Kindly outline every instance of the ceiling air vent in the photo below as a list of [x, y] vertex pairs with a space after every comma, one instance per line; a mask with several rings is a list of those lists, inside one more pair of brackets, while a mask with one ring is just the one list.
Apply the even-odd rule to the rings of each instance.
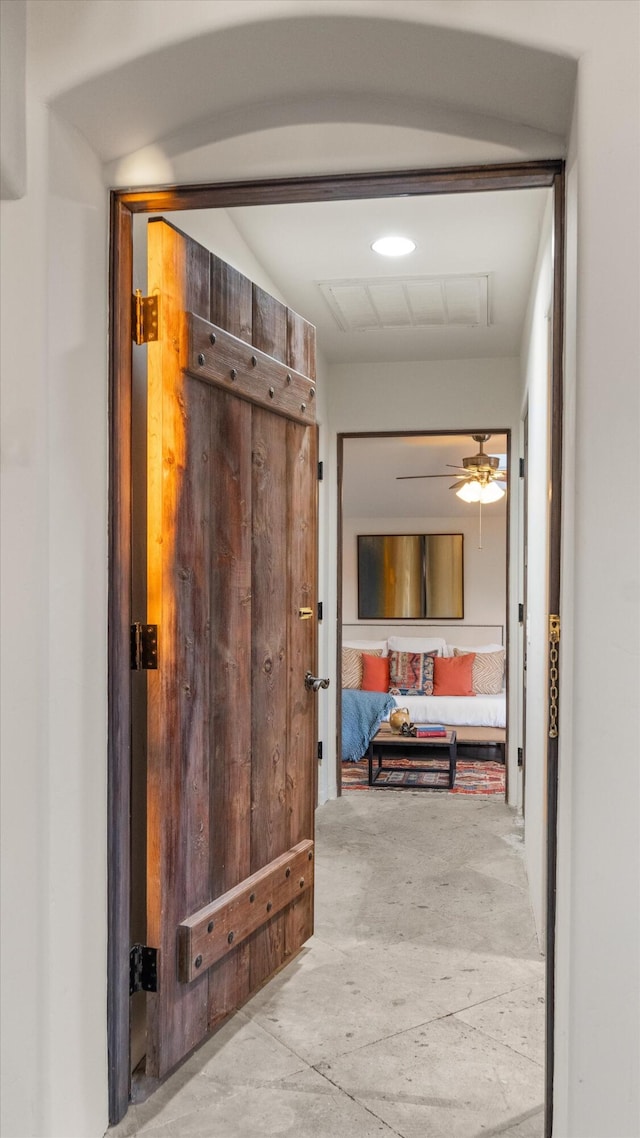
[[488, 326], [488, 274], [438, 276], [435, 277], [383, 278], [316, 282], [341, 330], [347, 332], [380, 329], [439, 326], [454, 326], [463, 327]]

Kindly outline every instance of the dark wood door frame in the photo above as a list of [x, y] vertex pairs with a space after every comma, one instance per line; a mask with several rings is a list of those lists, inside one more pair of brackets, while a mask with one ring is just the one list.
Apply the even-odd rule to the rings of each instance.
[[521, 621], [522, 627], [522, 672], [521, 683], [522, 717], [521, 731], [522, 749], [521, 765], [522, 777], [522, 795], [523, 837], [526, 833], [526, 769], [527, 757], [526, 753], [527, 721], [526, 709], [527, 703], [527, 645], [526, 638], [528, 603], [528, 518], [529, 514], [528, 499], [528, 462], [529, 440], [529, 410], [528, 402], [523, 420], [522, 457], [522, 533], [523, 537], [522, 556], [523, 560]]
[[[130, 664], [131, 586], [131, 298], [133, 283], [133, 214], [250, 205], [465, 193], [547, 187], [554, 190], [554, 286], [552, 403], [550, 613], [560, 613], [560, 539], [564, 301], [564, 161], [554, 160], [476, 167], [230, 182], [210, 185], [114, 191], [111, 196], [110, 261], [109, 456], [108, 747], [108, 1049], [110, 1122], [115, 1123], [125, 1114], [129, 1099], [129, 922], [131, 723]], [[553, 1077], [553, 986], [555, 959], [557, 780], [557, 738], [550, 738], [548, 754], [547, 993], [546, 1092], [545, 1136], [551, 1137]]]
[[[565, 276], [565, 201], [566, 193], [564, 163], [554, 179], [552, 352], [550, 465], [549, 478], [549, 571], [548, 592], [549, 614], [561, 614], [561, 539], [563, 428]], [[546, 1011], [545, 1068], [545, 1138], [552, 1138], [553, 1123], [555, 961], [558, 789], [558, 737], [557, 726], [560, 701], [558, 680], [555, 714], [551, 713], [547, 736], [547, 855], [546, 878]], [[558, 658], [557, 670], [560, 675], [561, 657], [560, 643], [554, 645]]]

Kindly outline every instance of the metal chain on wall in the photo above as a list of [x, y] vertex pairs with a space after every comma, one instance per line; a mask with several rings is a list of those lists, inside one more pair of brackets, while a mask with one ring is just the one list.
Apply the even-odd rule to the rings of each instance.
[[557, 738], [558, 734], [559, 662], [560, 621], [560, 617], [554, 614], [549, 616], [549, 738]]

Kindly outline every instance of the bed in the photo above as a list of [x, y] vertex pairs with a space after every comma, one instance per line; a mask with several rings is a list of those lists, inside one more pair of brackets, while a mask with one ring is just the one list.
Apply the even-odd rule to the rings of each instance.
[[477, 694], [473, 697], [457, 696], [394, 696], [395, 704], [408, 709], [412, 722], [437, 723], [453, 726], [467, 726], [497, 728], [502, 729], [506, 727], [506, 694], [503, 690], [499, 695]]
[[[409, 637], [405, 628], [365, 628], [377, 634], [367, 638], [363, 625], [343, 628], [343, 725], [355, 716], [359, 717], [362, 734], [358, 737], [349, 736], [348, 727], [343, 730], [343, 761], [357, 761], [366, 751], [370, 739], [395, 706], [407, 708], [412, 722], [437, 723], [456, 728], [465, 745], [481, 748], [482, 755], [488, 747], [503, 759], [506, 730], [505, 652], [502, 626], [426, 627]], [[364, 664], [367, 669], [380, 667], [371, 658], [392, 657], [395, 662], [405, 657], [434, 656], [450, 659], [473, 653], [473, 666], [468, 659], [466, 665], [473, 668], [474, 695], [425, 694], [406, 694], [390, 685], [390, 692], [362, 691], [362, 670], [358, 681], [358, 658], [370, 657]], [[349, 635], [356, 630], [360, 636]], [[362, 745], [361, 755], [356, 753]], [[486, 679], [491, 670], [490, 681]]]

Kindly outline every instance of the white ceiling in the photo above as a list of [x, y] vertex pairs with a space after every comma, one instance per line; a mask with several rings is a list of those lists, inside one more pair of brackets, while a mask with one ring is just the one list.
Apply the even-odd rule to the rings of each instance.
[[414, 2], [404, 12], [396, 2], [394, 18], [385, 18], [377, 1], [281, 3], [288, 11], [274, 13], [274, 4], [184, 3], [179, 18], [175, 11], [154, 19], [121, 0], [121, 7], [131, 8], [124, 35], [122, 18], [108, 19], [115, 3], [97, 5], [88, 0], [31, 0], [29, 7], [31, 77], [43, 100], [89, 139], [103, 161], [110, 161], [155, 143], [169, 158], [187, 149], [258, 130], [295, 123], [370, 122], [443, 130], [444, 116], [453, 113], [485, 138], [505, 138], [504, 128], [511, 124], [548, 140], [553, 155], [569, 127], [576, 69], [575, 59], [496, 36], [440, 26]]
[[[343, 513], [345, 517], [414, 518], [449, 518], [477, 512], [477, 507], [461, 501], [450, 487], [454, 481], [456, 470], [448, 467], [458, 467], [463, 457], [477, 454], [477, 443], [469, 435], [421, 435], [374, 438], [346, 438], [344, 442], [343, 463]], [[495, 434], [484, 446], [486, 453], [500, 456], [500, 466], [506, 467], [507, 436]], [[483, 508], [489, 516], [506, 516], [506, 497]], [[447, 477], [397, 481], [397, 475], [447, 474]]]
[[[316, 326], [319, 351], [329, 364], [513, 357], [520, 355], [522, 330], [531, 287], [544, 211], [552, 191], [538, 189], [432, 196], [244, 207], [224, 211], [243, 239], [255, 262], [285, 301]], [[345, 439], [343, 501], [345, 517], [463, 517], [476, 508], [460, 501], [450, 487], [462, 457], [477, 453], [478, 447], [470, 435], [409, 437]], [[448, 276], [486, 274], [488, 278], [488, 325], [471, 327], [449, 325], [343, 332], [320, 289], [321, 281]], [[375, 238], [391, 232], [409, 236], [417, 243], [415, 252], [399, 260], [380, 257], [370, 247]], [[506, 436], [493, 436], [486, 446], [487, 453], [499, 455], [506, 466]], [[443, 478], [397, 481], [398, 474], [448, 474]], [[485, 507], [490, 516], [505, 516], [505, 499]], [[486, 423], [477, 423], [478, 432], [488, 429]], [[200, 211], [188, 216], [195, 222]]]
[[[241, 235], [288, 303], [317, 327], [319, 349], [329, 363], [381, 362], [517, 356], [534, 267], [543, 213], [550, 191], [538, 189], [465, 194], [243, 207], [227, 211]], [[487, 327], [440, 326], [342, 332], [320, 289], [320, 282], [370, 279], [429, 277], [487, 274], [489, 281], [489, 321]], [[414, 252], [403, 258], [384, 258], [373, 252], [370, 245], [379, 236], [392, 233], [410, 236], [417, 244]]]
[[[317, 326], [319, 350], [329, 363], [343, 363], [509, 357], [518, 356], [544, 213], [550, 190], [532, 190], [236, 208], [227, 212], [248, 246], [288, 304]], [[462, 502], [450, 487], [461, 459], [479, 450], [470, 435], [422, 436], [344, 440], [343, 510], [345, 517], [446, 518], [467, 516], [478, 508]], [[487, 274], [489, 322], [486, 327], [432, 326], [345, 332], [340, 327], [319, 287], [324, 281], [445, 276]], [[391, 232], [411, 237], [417, 243], [414, 254], [390, 260], [374, 253], [369, 246], [377, 237]], [[484, 449], [499, 456], [506, 467], [506, 436], [494, 435]], [[487, 516], [506, 516], [506, 499], [486, 507]], [[398, 474], [447, 474], [448, 477], [397, 481]]]

